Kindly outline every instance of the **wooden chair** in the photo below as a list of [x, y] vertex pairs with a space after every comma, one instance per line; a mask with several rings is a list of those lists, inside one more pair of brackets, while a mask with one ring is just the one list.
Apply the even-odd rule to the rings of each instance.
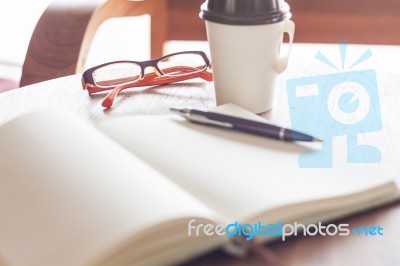
[[34, 83], [50, 79], [77, 73], [82, 71], [85, 64], [87, 54], [96, 31], [101, 24], [109, 18], [127, 16], [134, 16], [146, 14], [150, 14], [151, 18], [151, 56], [156, 57], [161, 56], [163, 44], [166, 40], [167, 36], [167, 8], [165, 0], [83, 0], [55, 0], [44, 12], [34, 30], [28, 49], [23, 66], [20, 86], [25, 86]]

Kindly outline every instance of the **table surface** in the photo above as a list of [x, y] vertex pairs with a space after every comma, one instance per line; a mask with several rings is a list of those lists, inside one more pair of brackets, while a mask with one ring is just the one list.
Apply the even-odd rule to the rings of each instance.
[[[200, 81], [195, 81], [167, 85], [160, 87], [126, 90], [117, 97], [113, 108], [105, 109], [100, 104], [106, 94], [89, 95], [81, 89], [80, 74], [77, 74], [32, 85], [8, 92], [0, 94], [0, 124], [5, 122], [23, 113], [42, 108], [60, 108], [68, 110], [93, 123], [117, 117], [141, 114], [167, 114], [170, 106], [189, 106], [203, 108], [215, 107], [213, 84]], [[400, 46], [348, 45], [345, 65], [343, 70], [338, 44], [293, 44], [288, 68], [278, 79], [273, 110], [260, 115], [282, 125], [290, 126], [289, 114], [285, 84], [287, 79], [298, 77], [335, 73], [339, 71], [347, 71], [349, 66], [368, 49], [372, 50], [373, 56], [352, 70], [376, 69], [383, 125], [383, 137], [375, 138], [373, 142], [381, 148], [383, 158], [391, 165], [393, 172], [400, 181], [400, 133], [400, 125], [398, 116], [400, 115], [400, 74], [397, 66], [400, 61]], [[397, 250], [400, 243], [400, 232], [397, 227], [400, 223], [400, 203], [394, 203], [389, 205], [344, 219], [343, 222], [356, 226], [367, 225], [380, 225], [385, 229], [385, 235], [381, 237], [315, 237], [297, 237], [285, 242], [278, 241], [264, 246], [246, 259], [235, 260], [218, 251], [193, 261], [190, 265], [215, 265], [223, 263], [229, 265], [319, 265], [400, 265], [400, 254]], [[318, 51], [325, 55], [338, 69], [332, 68], [313, 58]]]

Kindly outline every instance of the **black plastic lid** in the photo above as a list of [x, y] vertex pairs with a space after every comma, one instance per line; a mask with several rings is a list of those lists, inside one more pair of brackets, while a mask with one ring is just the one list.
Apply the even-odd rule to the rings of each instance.
[[223, 24], [236, 25], [259, 25], [275, 23], [291, 18], [290, 8], [288, 4], [282, 0], [206, 0], [201, 6], [200, 18], [209, 21]]

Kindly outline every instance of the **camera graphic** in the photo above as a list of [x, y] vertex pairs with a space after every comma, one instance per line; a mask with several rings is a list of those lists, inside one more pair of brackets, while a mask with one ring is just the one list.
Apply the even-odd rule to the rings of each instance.
[[[332, 153], [333, 149], [332, 140], [333, 136], [347, 136], [347, 163], [379, 163], [381, 159], [380, 150], [373, 146], [359, 143], [358, 134], [382, 130], [382, 124], [376, 75], [375, 71], [371, 69], [352, 71], [290, 79], [286, 83], [292, 128], [312, 135], [323, 140], [320, 150], [311, 150], [301, 154], [298, 161], [300, 168], [332, 168]], [[350, 68], [360, 63], [372, 55], [372, 52], [368, 49]], [[316, 58], [326, 64], [334, 67], [332, 63], [318, 51]], [[343, 67], [346, 46], [342, 45], [341, 50]]]

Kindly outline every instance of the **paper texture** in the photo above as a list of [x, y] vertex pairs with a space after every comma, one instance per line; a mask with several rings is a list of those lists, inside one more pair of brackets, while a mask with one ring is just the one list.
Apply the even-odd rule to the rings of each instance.
[[[298, 155], [308, 148], [294, 143], [287, 143], [224, 129], [190, 123], [176, 116], [157, 116], [149, 117], [137, 116], [112, 120], [101, 124], [99, 128], [127, 149], [141, 158], [160, 172], [231, 222], [237, 220], [242, 221], [257, 217], [262, 211], [271, 210], [298, 203], [331, 198], [354, 193], [385, 184], [392, 178], [381, 171], [380, 165], [348, 165], [327, 169], [300, 169], [297, 163]], [[281, 219], [288, 219], [308, 211], [296, 207], [291, 211], [281, 212]], [[239, 112], [242, 116], [250, 117], [241, 109], [228, 107], [229, 112]], [[338, 203], [342, 207], [346, 207], [350, 202]], [[315, 207], [315, 211], [321, 208], [314, 204], [308, 207]]]
[[28, 265], [55, 266], [86, 265], [96, 257], [115, 250], [117, 245], [125, 244], [133, 236], [156, 225], [159, 231], [169, 220], [187, 217], [207, 217], [214, 218], [212, 213], [188, 194], [140, 160], [117, 145], [91, 126], [85, 123], [68, 113], [47, 110], [26, 115], [9, 122], [0, 128], [0, 167], [1, 171], [0, 184], [0, 253], [4, 260], [11, 265]]

